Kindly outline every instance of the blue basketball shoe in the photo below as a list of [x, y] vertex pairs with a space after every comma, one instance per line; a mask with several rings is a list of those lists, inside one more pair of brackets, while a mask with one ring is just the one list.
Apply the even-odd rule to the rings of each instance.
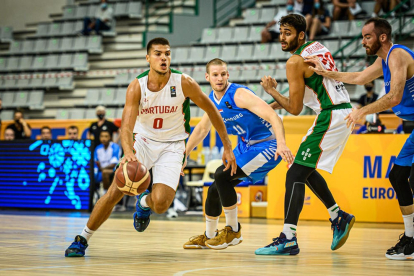
[[339, 209], [338, 213], [338, 217], [332, 221], [330, 218], [331, 224], [332, 222], [331, 228], [333, 231], [333, 239], [331, 247], [331, 250], [336, 250], [343, 246], [347, 240], [349, 236], [349, 234], [352, 228], [355, 221], [355, 217], [351, 214], [349, 214]]
[[79, 235], [78, 234], [75, 238], [74, 242], [66, 249], [65, 253], [65, 257], [82, 257], [85, 255], [85, 251], [88, 246], [87, 241], [85, 238]]
[[135, 229], [139, 232], [143, 232], [148, 226], [150, 222], [150, 217], [151, 211], [149, 207], [142, 207], [140, 203], [142, 197], [149, 194], [148, 190], [145, 191], [145, 192], [139, 195], [136, 205], [136, 211], [133, 216], [134, 218], [134, 225]]
[[282, 232], [278, 238], [273, 239], [272, 243], [262, 248], [257, 249], [255, 252], [256, 255], [295, 255], [299, 254], [300, 250], [298, 246], [297, 239], [295, 235], [292, 239], [288, 240], [283, 232]]

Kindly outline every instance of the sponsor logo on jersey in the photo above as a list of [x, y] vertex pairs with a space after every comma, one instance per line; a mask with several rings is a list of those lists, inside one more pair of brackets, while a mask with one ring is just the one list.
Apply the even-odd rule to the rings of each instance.
[[219, 112], [223, 112], [223, 109], [219, 109]]
[[172, 113], [176, 112], [178, 110], [178, 106], [155, 106], [153, 107], [145, 108], [141, 110], [141, 114], [157, 114]]
[[228, 108], [231, 109], [232, 109], [232, 108], [231, 104], [227, 101], [225, 103]]
[[171, 93], [171, 97], [176, 97], [176, 87], [175, 86], [171, 86], [170, 89]]
[[232, 117], [228, 118], [223, 118], [224, 123], [225, 122], [230, 121], [235, 121], [240, 118], [244, 116], [242, 115], [244, 114], [240, 113]]

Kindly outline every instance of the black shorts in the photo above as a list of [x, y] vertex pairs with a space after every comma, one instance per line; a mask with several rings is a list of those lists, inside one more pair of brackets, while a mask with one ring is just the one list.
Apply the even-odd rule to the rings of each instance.
[[269, 30], [269, 32], [271, 36], [271, 41], [279, 41], [279, 32], [276, 32], [271, 30], [270, 32]]

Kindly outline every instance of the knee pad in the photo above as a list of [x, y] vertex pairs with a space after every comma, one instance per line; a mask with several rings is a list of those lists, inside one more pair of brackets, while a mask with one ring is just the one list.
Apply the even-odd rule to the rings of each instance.
[[221, 215], [222, 211], [222, 207], [219, 195], [216, 184], [214, 181], [213, 184], [209, 187], [207, 195], [207, 197], [205, 205], [205, 211], [206, 215], [214, 217], [217, 217]]
[[408, 206], [413, 204], [413, 196], [408, 179], [410, 177], [411, 167], [402, 166], [394, 165], [390, 172], [389, 177], [391, 184], [395, 191], [398, 198], [399, 204], [401, 206]]

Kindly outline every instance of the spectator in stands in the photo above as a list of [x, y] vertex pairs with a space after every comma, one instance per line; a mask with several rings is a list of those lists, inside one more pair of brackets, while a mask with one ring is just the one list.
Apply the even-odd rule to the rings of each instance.
[[288, 0], [286, 4], [286, 9], [284, 9], [280, 8], [274, 18], [273, 21], [269, 22], [261, 33], [261, 43], [266, 43], [270, 42], [279, 41], [279, 26], [280, 28], [279, 22], [282, 17], [288, 14], [294, 13], [297, 14], [301, 14], [303, 3], [298, 3], [298, 0], [295, 1], [293, 0]]
[[77, 126], [72, 125], [68, 127], [68, 139], [74, 140], [78, 140], [79, 138], [79, 131]]
[[95, 182], [98, 183], [103, 182], [103, 187], [106, 191], [109, 188], [112, 180], [114, 167], [119, 163], [121, 151], [119, 146], [111, 141], [110, 131], [106, 130], [102, 130], [100, 133], [100, 140], [101, 144], [95, 148], [95, 155], [94, 153], [95, 161]]
[[359, 107], [357, 108], [360, 108], [369, 104], [376, 101], [378, 98], [378, 93], [377, 95], [374, 91], [374, 84], [373, 82], [369, 82], [364, 85], [366, 92], [367, 93], [363, 95], [359, 98], [358, 103]]
[[96, 109], [96, 114], [99, 120], [96, 122], [92, 123], [89, 129], [87, 138], [90, 139], [94, 139], [95, 141], [95, 146], [99, 145], [100, 144], [100, 140], [99, 139], [101, 131], [108, 131], [110, 135], [112, 141], [113, 133], [118, 131], [118, 127], [113, 123], [109, 121], [106, 120], [105, 115], [106, 111], [104, 106], [98, 106]]
[[4, 136], [4, 140], [9, 140], [7, 141], [15, 140], [15, 133], [13, 129], [9, 128], [5, 130]]
[[85, 17], [84, 22], [82, 34], [85, 35], [89, 35], [92, 30], [93, 30], [97, 33], [95, 34], [100, 34], [100, 31], [107, 31], [111, 29], [111, 25], [113, 18], [113, 10], [110, 6], [109, 8], [106, 0], [101, 0], [100, 8], [99, 6], [97, 9], [94, 18]]
[[373, 134], [384, 133], [386, 129], [385, 125], [383, 125], [377, 114], [370, 114], [366, 116], [366, 120], [364, 124], [365, 125], [361, 127], [357, 130], [356, 134]]
[[372, 16], [373, 17], [378, 17], [379, 14], [381, 10], [381, 8], [384, 13], [387, 13], [394, 9], [400, 2], [399, 0], [376, 0], [376, 5], [375, 3], [374, 10]]
[[307, 25], [306, 30], [308, 32], [312, 22], [312, 13], [314, 8], [319, 9], [321, 0], [299, 0], [303, 2], [302, 10], [301, 12], [304, 17], [305, 15]]
[[41, 129], [40, 139], [43, 140], [51, 140], [52, 138], [51, 128], [47, 126], [43, 126]]
[[356, 1], [357, 0], [333, 0], [332, 3], [334, 4], [333, 13], [333, 19], [334, 21], [339, 20], [354, 20], [356, 15], [362, 12], [362, 8], [361, 7]]
[[32, 133], [30, 125], [24, 120], [24, 115], [22, 111], [20, 110], [15, 110], [14, 115], [14, 123], [8, 125], [7, 128], [9, 128], [13, 130], [15, 134], [15, 138], [16, 140], [23, 139], [30, 139]]
[[332, 21], [330, 13], [324, 6], [324, 2], [322, 0], [320, 3], [318, 2], [315, 3], [312, 13], [312, 15], [308, 14], [306, 17], [307, 21], [310, 22], [309, 29], [309, 41], [313, 41], [316, 35], [325, 35], [329, 34], [329, 33], [331, 26]]

